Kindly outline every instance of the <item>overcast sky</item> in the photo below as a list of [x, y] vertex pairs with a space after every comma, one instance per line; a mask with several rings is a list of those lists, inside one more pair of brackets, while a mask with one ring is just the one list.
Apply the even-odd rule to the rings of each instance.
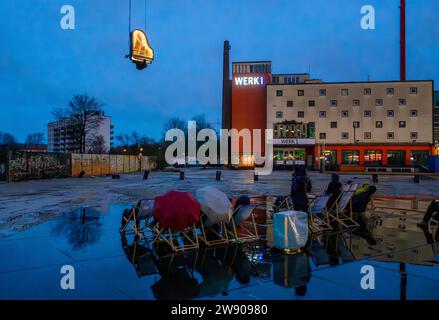
[[[65, 105], [72, 95], [85, 93], [96, 97], [105, 103], [106, 113], [112, 117], [116, 133], [136, 131], [154, 138], [159, 138], [163, 122], [174, 115], [184, 118], [203, 113], [217, 126], [221, 118], [222, 49], [225, 38], [232, 42], [231, 61], [272, 60], [274, 73], [311, 72], [311, 76], [326, 81], [364, 81], [370, 76], [372, 80], [395, 80], [399, 78], [399, 0], [184, 0], [147, 0], [146, 32], [155, 51], [155, 60], [150, 67], [139, 72], [125, 56], [128, 52], [128, 0], [1, 0], [0, 5], [0, 34], [2, 41], [0, 48], [0, 131], [10, 132], [21, 140], [30, 132], [47, 132], [46, 125], [51, 118], [51, 108]], [[407, 79], [439, 79], [439, 0], [407, 0]], [[366, 4], [374, 5], [376, 12], [376, 30], [360, 29], [361, 7]], [[76, 15], [76, 30], [62, 30], [60, 8], [66, 4], [74, 5]], [[132, 0], [132, 28], [144, 28], [145, 0]]]

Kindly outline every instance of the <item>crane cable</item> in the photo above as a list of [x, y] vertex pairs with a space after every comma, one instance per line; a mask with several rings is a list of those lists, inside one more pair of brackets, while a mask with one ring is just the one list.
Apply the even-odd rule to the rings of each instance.
[[[131, 32], [131, 16], [132, 6], [132, 2], [133, 1], [129, 0], [129, 5], [128, 12], [129, 10], [128, 25], [128, 30], [130, 34]], [[144, 30], [146, 33], [147, 19], [147, 0], [144, 0]]]

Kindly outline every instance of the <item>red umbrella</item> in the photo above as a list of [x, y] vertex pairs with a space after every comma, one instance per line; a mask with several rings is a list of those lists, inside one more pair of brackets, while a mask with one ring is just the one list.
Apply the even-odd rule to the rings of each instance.
[[155, 198], [154, 205], [152, 213], [154, 217], [158, 219], [160, 227], [167, 228], [174, 230], [181, 231], [190, 226], [199, 220], [201, 207], [197, 200], [189, 193], [173, 190], [171, 190], [165, 194]]

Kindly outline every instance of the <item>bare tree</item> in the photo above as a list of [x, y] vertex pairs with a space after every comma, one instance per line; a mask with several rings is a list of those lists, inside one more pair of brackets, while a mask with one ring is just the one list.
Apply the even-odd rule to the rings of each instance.
[[5, 132], [0, 132], [0, 144], [8, 146], [12, 146], [16, 144], [17, 144], [17, 140], [12, 134]]
[[101, 135], [97, 135], [99, 136], [96, 136], [94, 140], [93, 140], [89, 149], [89, 153], [96, 154], [104, 154], [108, 153], [108, 151], [105, 145], [105, 140], [103, 136]]
[[131, 145], [131, 139], [130, 135], [126, 134], [120, 134], [116, 136], [116, 140], [117, 140], [119, 145], [126, 148], [127, 147]]
[[31, 133], [27, 135], [25, 142], [27, 144], [43, 144], [45, 139], [44, 138], [44, 134], [42, 133]]
[[74, 138], [77, 145], [81, 153], [85, 153], [87, 144], [93, 142], [95, 138], [94, 133], [100, 122], [103, 110], [102, 108], [103, 104], [94, 97], [90, 97], [86, 95], [75, 95], [69, 102], [67, 107], [53, 109], [52, 113], [56, 120], [67, 121], [68, 126], [72, 128], [75, 133]]
[[173, 117], [166, 121], [163, 126], [163, 138], [164, 140], [167, 131], [173, 129], [179, 129], [183, 131], [186, 135], [187, 129], [187, 125], [185, 121], [179, 118], [175, 117]]

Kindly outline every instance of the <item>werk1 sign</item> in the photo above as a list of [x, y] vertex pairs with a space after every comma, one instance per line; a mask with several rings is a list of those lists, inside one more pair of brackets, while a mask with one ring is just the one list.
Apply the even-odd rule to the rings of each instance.
[[146, 34], [142, 30], [136, 29], [131, 32], [130, 43], [131, 41], [130, 50], [130, 58], [132, 62], [136, 64], [136, 68], [140, 70], [146, 68], [148, 64], [151, 64], [154, 58], [154, 51], [149, 44]]
[[264, 84], [264, 77], [260, 76], [244, 76], [242, 77], [235, 77], [234, 79], [235, 85], [240, 86], [262, 85]]

